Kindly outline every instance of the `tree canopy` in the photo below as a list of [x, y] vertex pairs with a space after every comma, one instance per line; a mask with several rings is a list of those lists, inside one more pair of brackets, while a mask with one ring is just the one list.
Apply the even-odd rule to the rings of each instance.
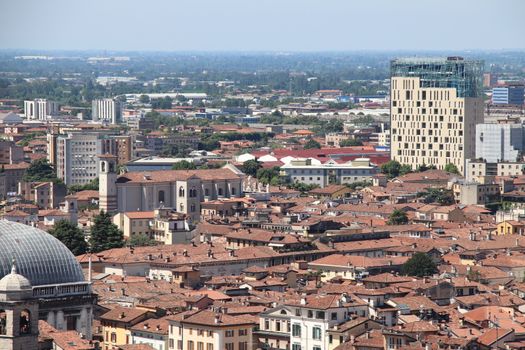
[[321, 148], [321, 144], [315, 140], [313, 139], [309, 139], [304, 145], [304, 149], [319, 149]]
[[408, 223], [408, 219], [407, 215], [404, 211], [397, 209], [395, 209], [389, 216], [389, 218], [387, 222], [388, 225], [403, 225]]
[[401, 165], [398, 161], [392, 160], [389, 161], [381, 165], [381, 172], [386, 175], [390, 179], [409, 173], [412, 171], [410, 166], [408, 165]]
[[363, 144], [363, 143], [360, 139], [350, 138], [339, 142], [339, 146], [341, 147], [358, 146], [362, 146]]
[[174, 170], [193, 170], [197, 168], [195, 164], [191, 162], [185, 160], [181, 160], [173, 165], [172, 168]]
[[47, 159], [41, 158], [33, 161], [26, 171], [23, 177], [23, 181], [30, 182], [48, 182], [46, 181], [60, 182], [56, 175], [56, 173], [52, 166], [48, 163]]
[[444, 169], [447, 172], [455, 174], [459, 174], [459, 170], [458, 170], [457, 166], [451, 163], [447, 163]]
[[437, 272], [437, 266], [430, 256], [421, 252], [417, 252], [403, 265], [402, 270], [403, 274], [411, 276], [419, 277], [423, 277], [432, 275]]
[[260, 163], [256, 160], [249, 160], [245, 162], [244, 162], [241, 168], [243, 168], [241, 170], [247, 175], [251, 175], [249, 176], [256, 177], [257, 175], [257, 171], [262, 167]]
[[123, 234], [121, 230], [119, 230], [117, 226], [112, 223], [111, 217], [107, 212], [101, 211], [94, 219], [94, 223], [91, 229], [90, 245], [92, 252], [98, 252], [109, 249], [122, 247], [124, 245]]
[[429, 188], [422, 194], [425, 203], [437, 203], [441, 205], [451, 205], [455, 203], [454, 195], [452, 190], [447, 189], [443, 188]]
[[88, 250], [88, 243], [86, 242], [84, 234], [77, 226], [66, 220], [61, 220], [56, 222], [51, 230], [49, 230], [49, 234], [60, 240], [74, 255], [78, 255], [86, 253]]
[[157, 245], [157, 242], [149, 237], [148, 235], [144, 234], [135, 234], [130, 237], [127, 242], [128, 245], [137, 247], [138, 246], [150, 246]]

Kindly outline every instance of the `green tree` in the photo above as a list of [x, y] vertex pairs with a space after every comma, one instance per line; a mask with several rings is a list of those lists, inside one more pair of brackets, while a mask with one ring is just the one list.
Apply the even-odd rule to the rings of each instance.
[[41, 158], [33, 161], [26, 171], [23, 177], [23, 181], [30, 182], [43, 182], [47, 181], [60, 182], [56, 175], [56, 173], [52, 166], [48, 163], [47, 159]]
[[185, 160], [181, 160], [173, 165], [172, 168], [174, 170], [193, 170], [197, 168], [195, 164], [192, 162], [187, 161]]
[[148, 95], [141, 95], [139, 99], [140, 103], [145, 104], [149, 103], [150, 101], [150, 99]]
[[451, 163], [447, 163], [444, 169], [445, 171], [454, 174], [458, 174], [459, 176], [459, 171], [456, 165], [455, 165]]
[[340, 147], [361, 146], [363, 145], [363, 142], [359, 139], [349, 138], [351, 139], [344, 140], [339, 143]]
[[131, 246], [150, 246], [157, 245], [157, 242], [149, 237], [148, 235], [144, 234], [136, 234], [134, 235], [133, 235], [128, 239], [127, 244]]
[[102, 210], [98, 215], [94, 217], [94, 223], [91, 229], [90, 245], [93, 252], [98, 252], [109, 249], [122, 247], [124, 245], [123, 234], [121, 230], [119, 230], [117, 226], [112, 223], [111, 216]]
[[76, 226], [69, 221], [65, 220], [61, 220], [56, 222], [51, 230], [49, 230], [49, 234], [50, 234], [62, 242], [74, 255], [78, 255], [86, 253], [88, 249], [88, 244], [85, 239], [84, 233]]
[[304, 145], [304, 149], [319, 149], [321, 148], [321, 144], [315, 140], [313, 139], [309, 139]]
[[249, 160], [245, 162], [244, 162], [241, 168], [244, 173], [253, 177], [257, 177], [257, 171], [262, 167], [260, 163], [256, 160]]
[[392, 160], [389, 161], [381, 165], [381, 172], [386, 175], [389, 179], [395, 178], [395, 177], [399, 176], [401, 165], [398, 161]]
[[429, 188], [422, 194], [425, 203], [437, 203], [441, 205], [451, 205], [455, 203], [454, 195], [452, 190], [443, 188]]
[[389, 218], [387, 222], [388, 225], [403, 225], [408, 223], [408, 219], [407, 215], [404, 211], [397, 209], [395, 209], [389, 216]]
[[412, 167], [411, 169], [410, 165], [404, 164], [400, 166], [399, 172], [399, 176], [401, 176], [412, 172]]
[[430, 256], [424, 253], [420, 252], [416, 252], [402, 267], [402, 273], [406, 275], [419, 277], [423, 277], [432, 275], [437, 272], [437, 267], [435, 263]]

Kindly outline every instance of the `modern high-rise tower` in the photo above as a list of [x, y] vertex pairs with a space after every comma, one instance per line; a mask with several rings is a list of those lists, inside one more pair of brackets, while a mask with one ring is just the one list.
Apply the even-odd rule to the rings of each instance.
[[92, 121], [101, 121], [105, 122], [109, 124], [116, 124], [120, 121], [121, 115], [121, 107], [120, 102], [115, 99], [97, 99], [92, 101]]
[[475, 157], [475, 145], [476, 125], [483, 122], [482, 76], [483, 62], [466, 60], [460, 57], [449, 57], [445, 59], [419, 58], [396, 59], [391, 62], [391, 158], [403, 164], [408, 164], [414, 169], [423, 164], [433, 165], [442, 170], [448, 164], [454, 164], [460, 172], [464, 172], [466, 159]]

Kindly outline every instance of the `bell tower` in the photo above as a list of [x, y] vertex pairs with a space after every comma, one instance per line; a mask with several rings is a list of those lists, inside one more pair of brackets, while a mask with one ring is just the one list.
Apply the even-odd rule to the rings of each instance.
[[117, 174], [117, 157], [110, 154], [99, 155], [99, 207], [100, 209], [110, 213], [117, 211], [118, 207], [117, 200], [117, 190], [116, 186]]
[[33, 298], [32, 286], [28, 279], [17, 273], [14, 260], [11, 273], [3, 277], [0, 281], [0, 349], [27, 350], [38, 350], [38, 301]]

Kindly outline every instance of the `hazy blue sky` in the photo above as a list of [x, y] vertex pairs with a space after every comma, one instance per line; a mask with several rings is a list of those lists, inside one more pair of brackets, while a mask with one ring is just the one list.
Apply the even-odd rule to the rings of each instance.
[[272, 51], [379, 50], [499, 49], [525, 48], [525, 0], [300, 0], [0, 0], [0, 12], [3, 23], [0, 33], [0, 48], [61, 49], [153, 50], [172, 51], [204, 50], [208, 51], [223, 50]]

